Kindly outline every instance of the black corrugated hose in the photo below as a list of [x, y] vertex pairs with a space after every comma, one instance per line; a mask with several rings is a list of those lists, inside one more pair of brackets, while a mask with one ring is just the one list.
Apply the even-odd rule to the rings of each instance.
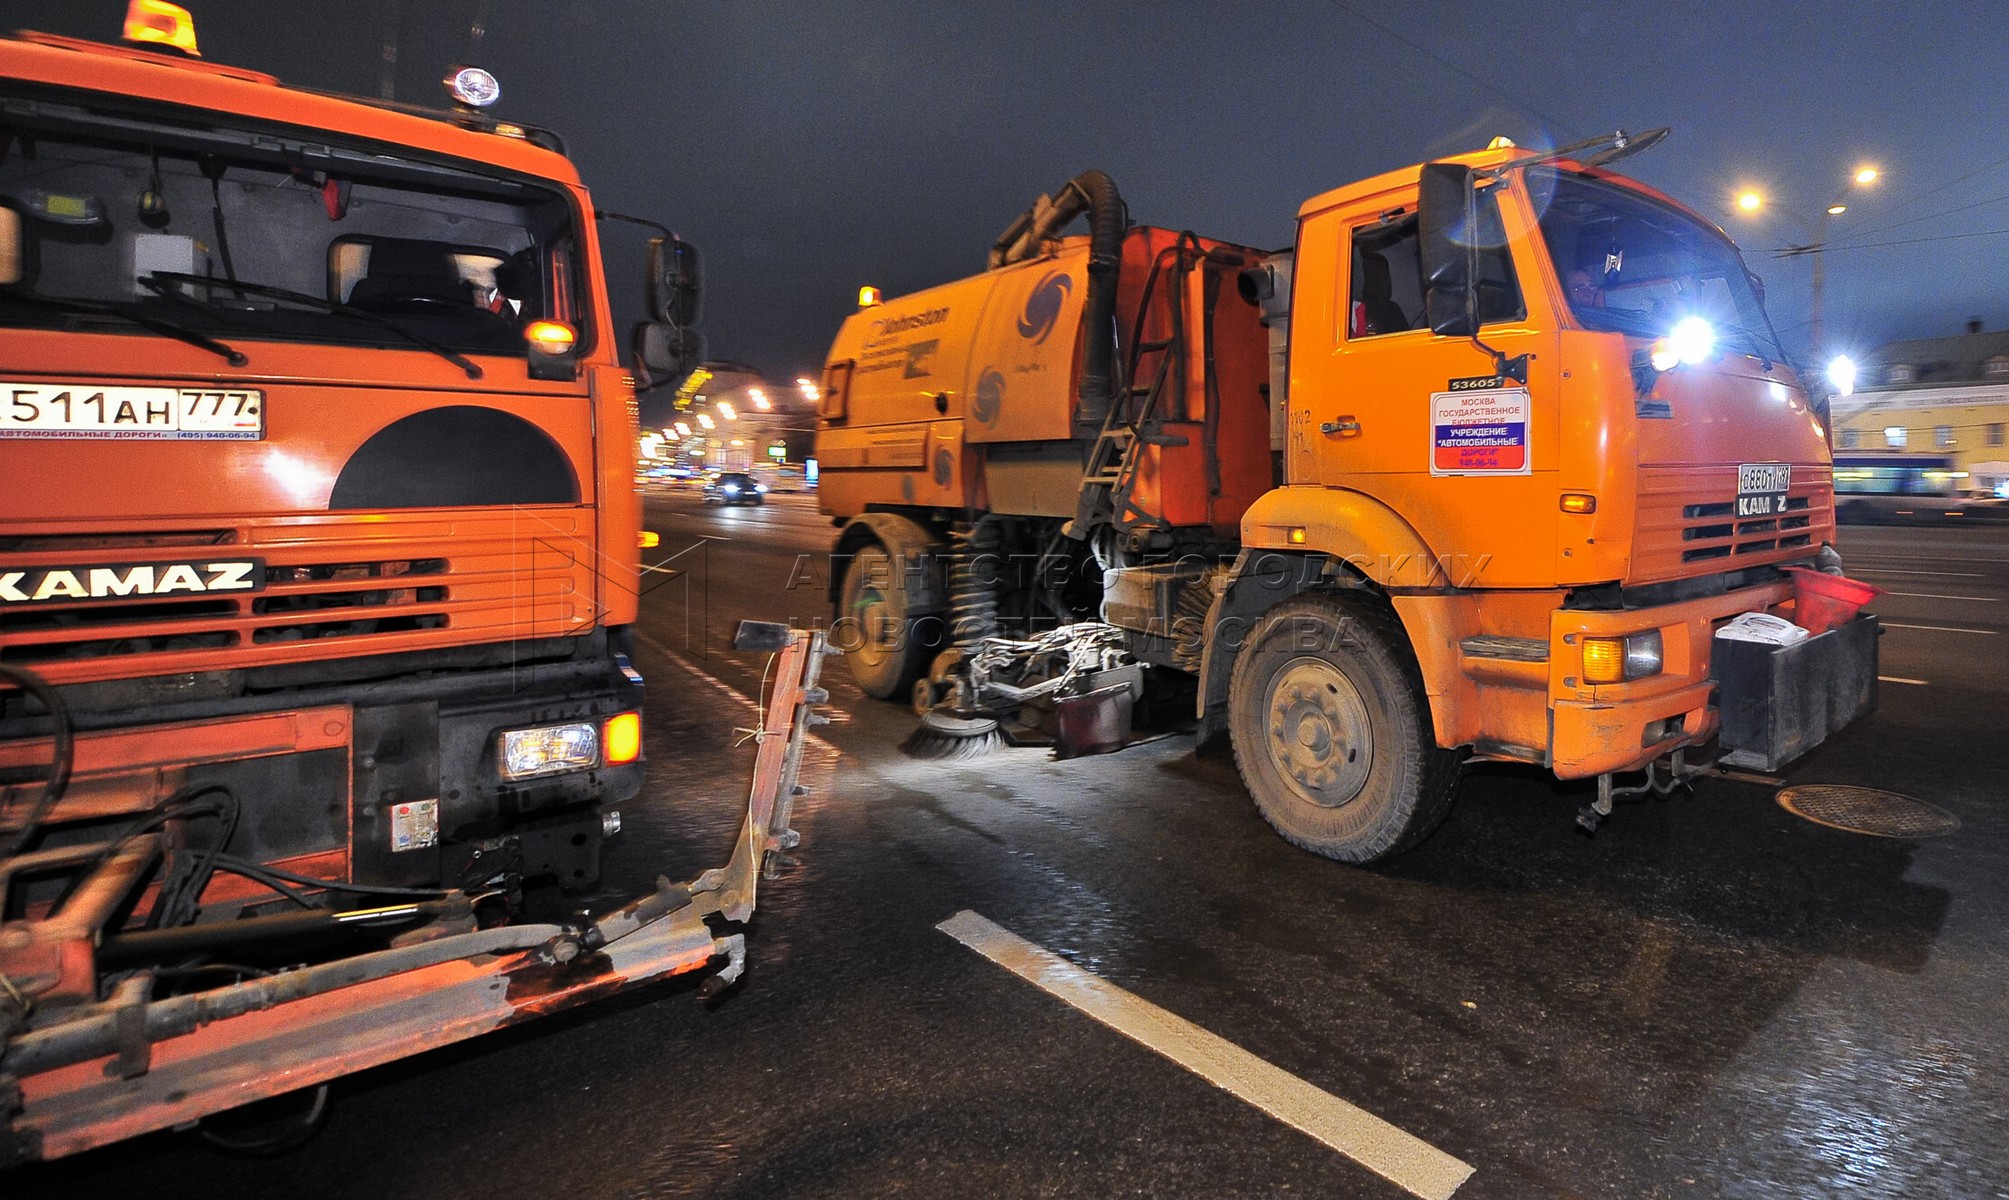
[[24, 668], [0, 665], [0, 679], [12, 684], [35, 698], [49, 713], [53, 726], [53, 762], [42, 792], [2, 857], [12, 857], [31, 844], [47, 815], [64, 793], [74, 764], [73, 724], [67, 704], [53, 687], [39, 675]]

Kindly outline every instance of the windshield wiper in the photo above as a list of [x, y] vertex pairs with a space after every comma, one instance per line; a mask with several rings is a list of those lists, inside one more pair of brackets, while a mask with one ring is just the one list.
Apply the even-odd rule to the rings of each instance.
[[235, 348], [178, 324], [127, 310], [110, 304], [45, 296], [12, 288], [0, 288], [0, 297], [10, 302], [51, 311], [78, 315], [108, 317], [129, 323], [222, 357], [233, 367], [247, 366], [248, 358]]
[[470, 380], [479, 380], [484, 376], [481, 367], [452, 349], [422, 336], [385, 317], [325, 298], [268, 285], [233, 280], [221, 283], [209, 277], [188, 273], [157, 270], [139, 278], [139, 283], [162, 297], [193, 303], [193, 299], [171, 285], [185, 283], [221, 286], [234, 292], [260, 296], [304, 305], [324, 312], [365, 322], [390, 331], [462, 369]]

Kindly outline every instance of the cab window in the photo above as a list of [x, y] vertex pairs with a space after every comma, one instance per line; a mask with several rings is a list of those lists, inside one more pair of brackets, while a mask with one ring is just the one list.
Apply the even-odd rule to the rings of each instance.
[[572, 204], [558, 187], [375, 145], [349, 145], [330, 135], [307, 139], [240, 128], [227, 116], [92, 99], [73, 108], [20, 103], [0, 84], [0, 205], [17, 231], [12, 268], [0, 270], [0, 329], [135, 330], [167, 325], [228, 341], [265, 339], [395, 347], [428, 344], [469, 352], [524, 356], [523, 326], [553, 317], [583, 328]]
[[[1352, 237], [1348, 337], [1356, 340], [1426, 328], [1417, 218], [1399, 211], [1371, 225], [1356, 228]], [[1524, 319], [1525, 309], [1507, 245], [1496, 194], [1482, 193], [1479, 198], [1477, 235], [1482, 246], [1479, 282], [1481, 323]]]

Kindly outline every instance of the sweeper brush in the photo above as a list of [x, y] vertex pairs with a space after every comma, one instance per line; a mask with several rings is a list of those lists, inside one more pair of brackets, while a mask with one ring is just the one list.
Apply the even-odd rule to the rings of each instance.
[[942, 761], [983, 758], [1005, 744], [997, 721], [987, 717], [963, 718], [940, 712], [929, 712], [921, 716], [919, 725], [900, 747], [907, 755], [918, 759]]

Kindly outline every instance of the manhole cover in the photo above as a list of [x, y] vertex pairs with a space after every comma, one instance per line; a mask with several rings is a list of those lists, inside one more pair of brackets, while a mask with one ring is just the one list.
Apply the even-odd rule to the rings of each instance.
[[1846, 785], [1813, 784], [1791, 786], [1778, 791], [1777, 802], [1789, 812], [1816, 823], [1843, 830], [1876, 836], [1910, 839], [1944, 836], [1960, 829], [1959, 818], [1937, 806], [1893, 792]]

